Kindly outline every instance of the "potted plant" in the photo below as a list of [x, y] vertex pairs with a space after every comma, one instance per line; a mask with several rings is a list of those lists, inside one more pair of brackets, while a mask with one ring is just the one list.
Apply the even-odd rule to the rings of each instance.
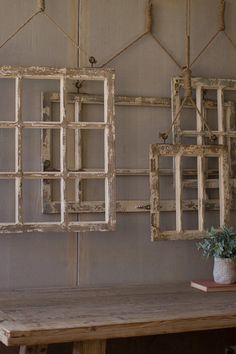
[[202, 241], [197, 244], [198, 249], [202, 250], [205, 257], [214, 257], [214, 262], [213, 275], [215, 283], [224, 284], [231, 284], [236, 282], [236, 233], [232, 227], [227, 227], [225, 226], [218, 230], [212, 227], [208, 233], [207, 237]]

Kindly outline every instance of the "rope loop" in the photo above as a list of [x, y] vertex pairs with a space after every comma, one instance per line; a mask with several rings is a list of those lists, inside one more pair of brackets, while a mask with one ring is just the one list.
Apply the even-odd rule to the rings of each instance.
[[39, 11], [44, 12], [45, 10], [46, 5], [45, 4], [45, 0], [37, 0], [38, 4], [38, 7]]
[[146, 9], [146, 33], [151, 33], [152, 31], [152, 5], [153, 7], [151, 0], [147, 0]]
[[192, 73], [191, 69], [185, 66], [185, 67], [182, 68], [182, 73], [184, 88], [184, 97], [188, 98], [191, 97], [192, 97], [192, 93], [191, 78]]
[[219, 7], [219, 14], [218, 16], [219, 26], [218, 30], [221, 31], [225, 31], [225, 0], [220, 0]]

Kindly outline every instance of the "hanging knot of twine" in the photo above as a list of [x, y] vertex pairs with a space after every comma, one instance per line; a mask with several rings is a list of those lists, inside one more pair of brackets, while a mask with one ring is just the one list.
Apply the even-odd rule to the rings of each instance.
[[218, 30], [220, 31], [224, 31], [225, 29], [225, 0], [220, 0], [219, 7], [219, 14], [218, 16], [219, 26]]
[[191, 78], [192, 73], [191, 69], [187, 67], [183, 67], [182, 72], [183, 81], [184, 87], [184, 97], [188, 98], [191, 97], [192, 97], [192, 93]]
[[152, 4], [151, 0], [147, 0], [146, 9], [146, 33], [148, 33], [152, 32]]
[[45, 10], [45, 0], [37, 0], [38, 4], [38, 7], [39, 11], [44, 12]]

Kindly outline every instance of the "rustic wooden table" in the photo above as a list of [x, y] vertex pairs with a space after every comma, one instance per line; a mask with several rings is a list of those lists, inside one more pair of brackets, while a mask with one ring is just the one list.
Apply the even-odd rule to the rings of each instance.
[[74, 342], [74, 354], [105, 354], [106, 340], [112, 338], [130, 337], [182, 332], [236, 327], [236, 294], [231, 292], [217, 293], [204, 293], [191, 288], [187, 285], [177, 285], [134, 286], [124, 287], [100, 288], [87, 289], [77, 288], [20, 290], [8, 292], [0, 291], [0, 341], [7, 346], [20, 346], [20, 354], [42, 354], [47, 353], [47, 345], [51, 343]]

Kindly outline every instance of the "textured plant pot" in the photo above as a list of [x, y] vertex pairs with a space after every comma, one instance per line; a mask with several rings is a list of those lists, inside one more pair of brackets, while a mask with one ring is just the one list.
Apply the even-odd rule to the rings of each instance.
[[223, 284], [232, 284], [236, 282], [236, 264], [232, 259], [226, 258], [219, 258], [215, 257], [214, 260], [213, 276], [216, 283]]

